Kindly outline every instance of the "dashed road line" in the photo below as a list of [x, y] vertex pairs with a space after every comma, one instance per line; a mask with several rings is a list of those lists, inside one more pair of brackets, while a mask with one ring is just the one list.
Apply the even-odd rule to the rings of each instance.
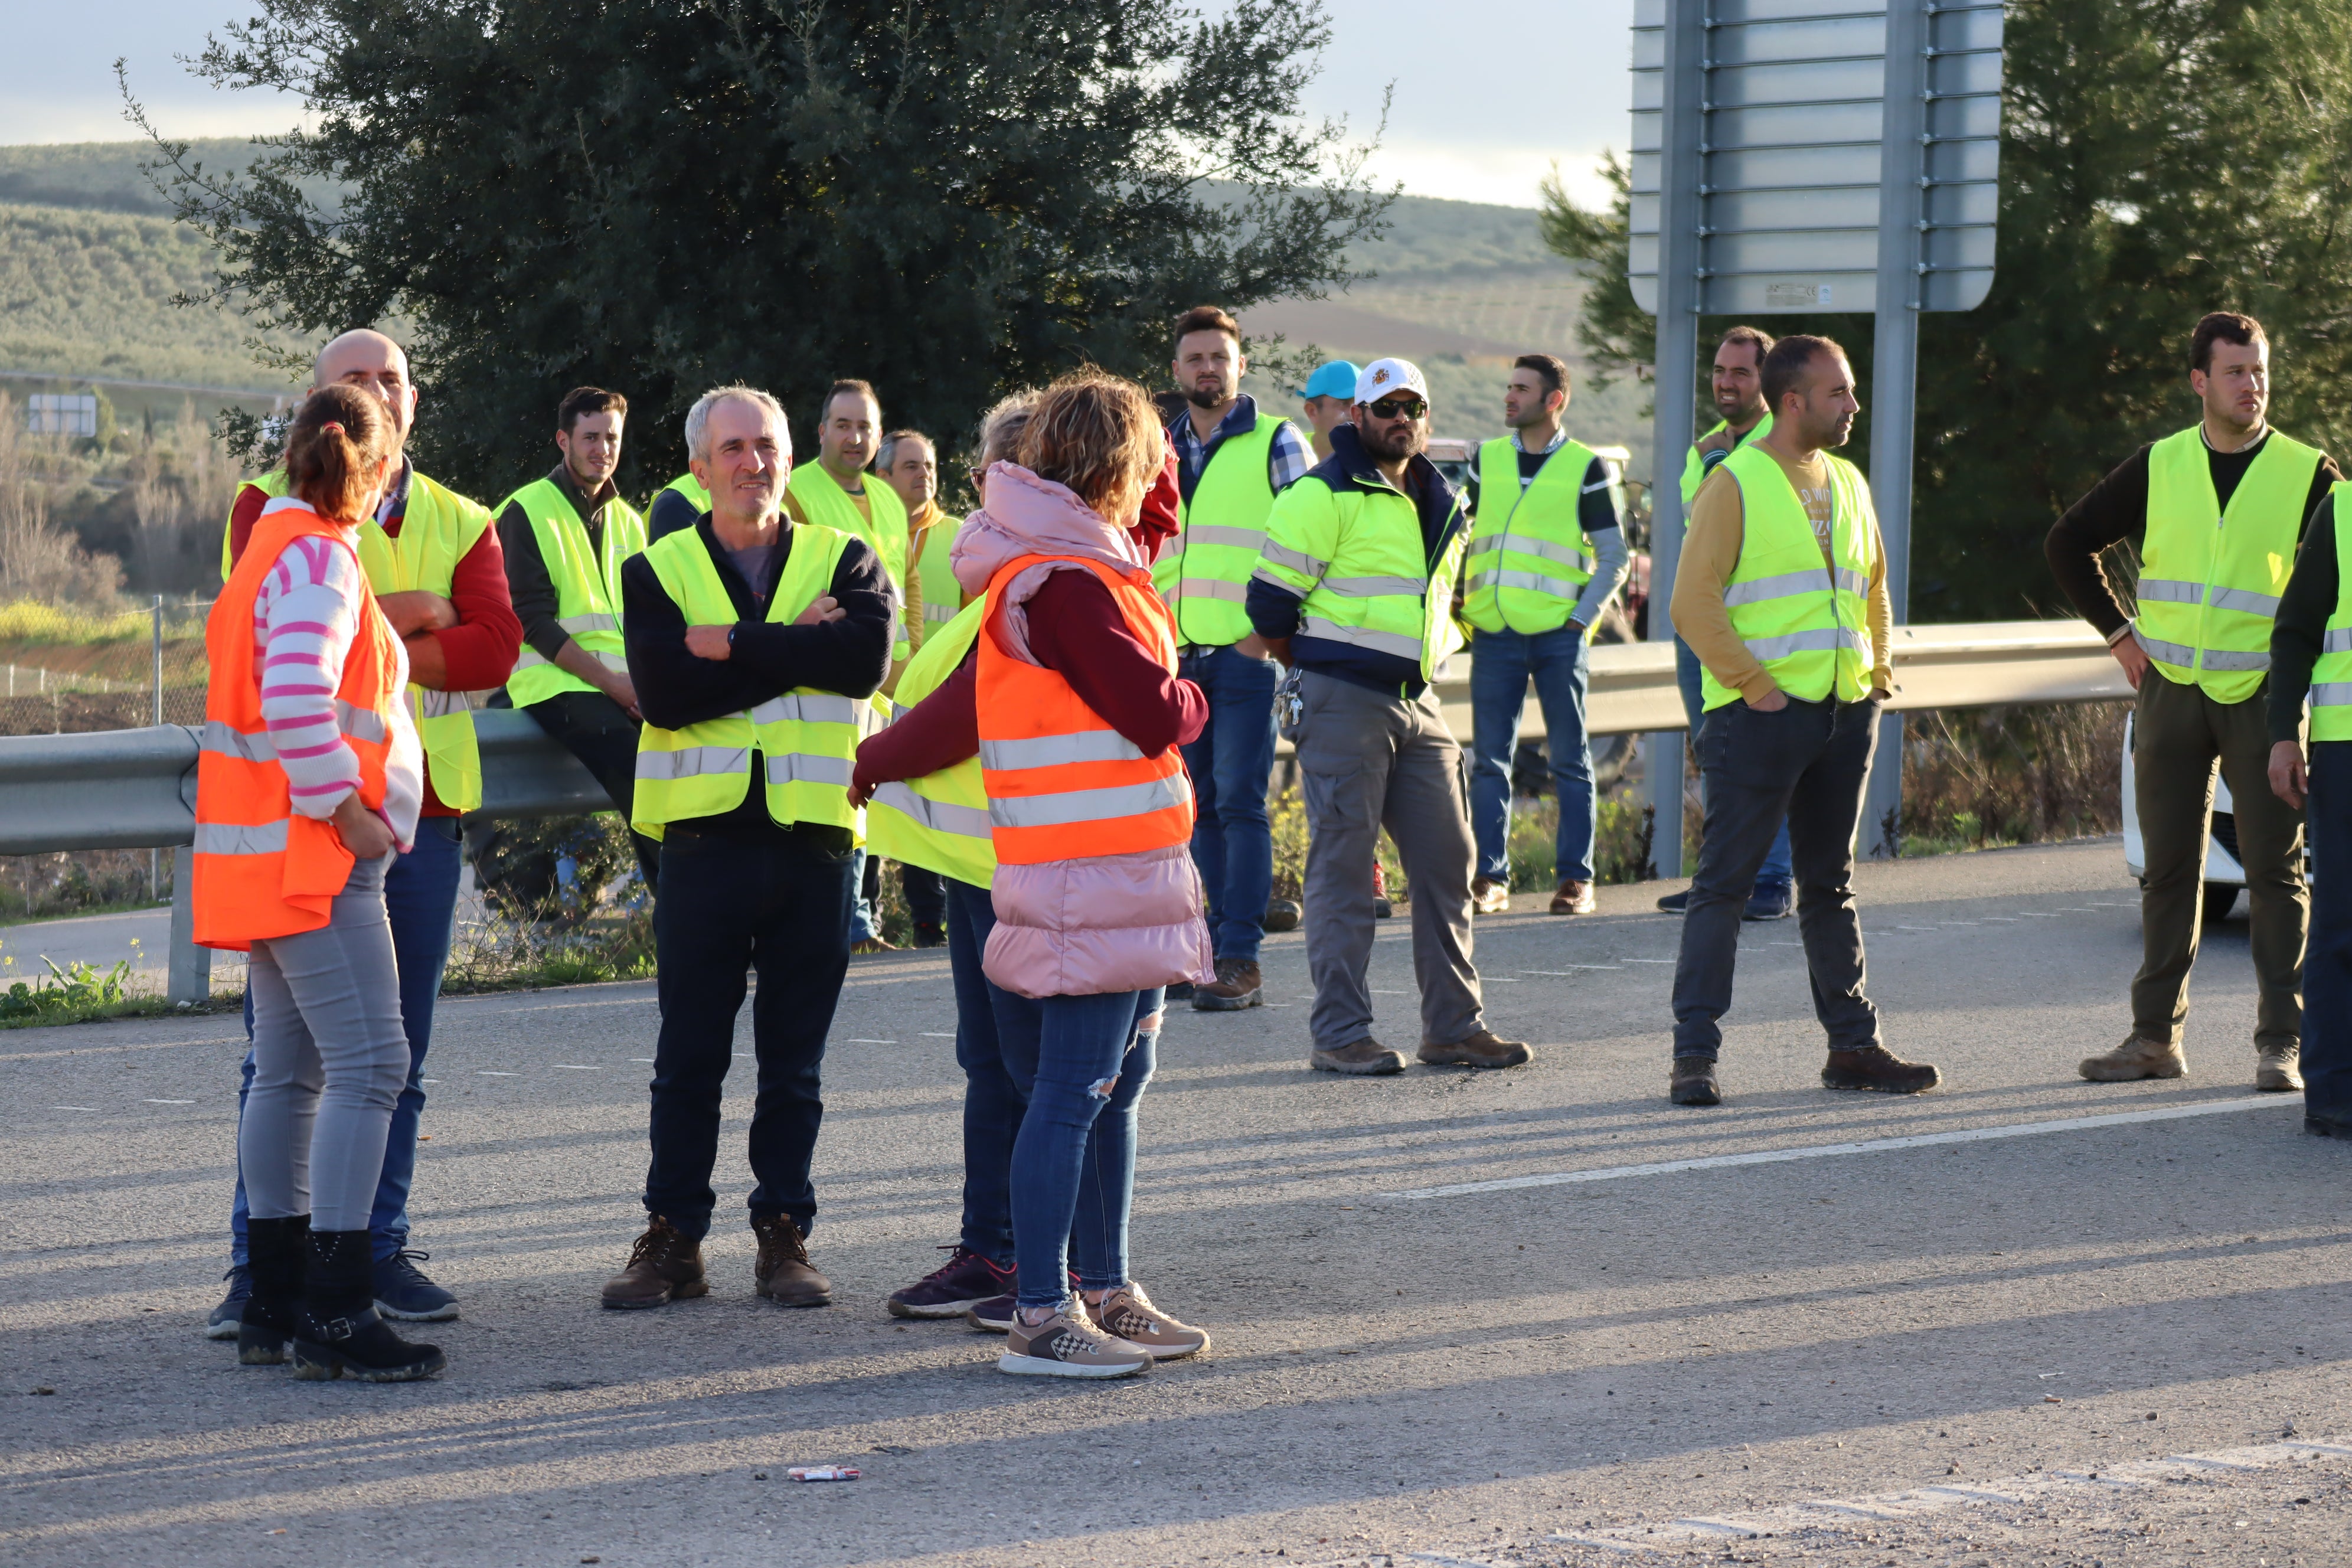
[[514, 1072], [478, 1069], [477, 1076], [517, 1077], [523, 1076]]

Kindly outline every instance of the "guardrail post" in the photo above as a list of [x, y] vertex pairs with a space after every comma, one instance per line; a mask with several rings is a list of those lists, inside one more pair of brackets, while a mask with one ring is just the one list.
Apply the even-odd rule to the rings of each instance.
[[194, 848], [185, 845], [173, 848], [174, 885], [170, 927], [167, 979], [167, 999], [173, 1003], [201, 1003], [210, 999], [212, 985], [212, 950], [196, 944], [193, 939]]

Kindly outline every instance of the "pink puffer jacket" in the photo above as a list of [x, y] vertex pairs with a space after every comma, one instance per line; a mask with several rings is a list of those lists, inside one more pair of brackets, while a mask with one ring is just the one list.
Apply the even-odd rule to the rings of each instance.
[[[983, 952], [983, 973], [1003, 989], [1032, 998], [1141, 990], [1181, 981], [1205, 984], [1214, 980], [1202, 884], [1186, 846], [1147, 852], [997, 868], [992, 888], [996, 923]], [[1051, 553], [1096, 560], [1130, 571], [1147, 565], [1134, 542], [1079, 500], [1072, 491], [1010, 463], [997, 463], [982, 478], [982, 509], [971, 514], [955, 538], [950, 559], [958, 582], [969, 594], [981, 595], [1004, 563], [1028, 554]], [[1007, 585], [995, 627], [1000, 647], [1028, 663], [1028, 602], [1052, 572], [1085, 568], [1045, 563], [1022, 572]]]

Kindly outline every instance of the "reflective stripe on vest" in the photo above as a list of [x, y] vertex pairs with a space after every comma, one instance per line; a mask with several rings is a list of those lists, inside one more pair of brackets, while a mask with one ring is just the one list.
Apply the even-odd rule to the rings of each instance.
[[[996, 864], [992, 830], [981, 759], [977, 752], [931, 774], [881, 784], [867, 805], [866, 829], [868, 851], [983, 888], [991, 886]], [[893, 705], [894, 722], [953, 677], [975, 644], [985, 612], [985, 601], [977, 599], [927, 638], [900, 679]]]
[[[1468, 542], [1457, 491], [1435, 562], [1428, 560], [1416, 504], [1375, 475], [1356, 474], [1336, 482], [1312, 471], [1277, 497], [1267, 521], [1267, 539], [1253, 575], [1301, 598], [1301, 636], [1346, 644], [1412, 662], [1423, 681], [1433, 679], [1438, 664], [1463, 646], [1462, 631], [1452, 612], [1453, 593]], [[1330, 550], [1328, 561], [1307, 547]]]
[[2162, 675], [2177, 683], [2198, 685], [2218, 702], [2234, 703], [2252, 697], [2269, 667], [2268, 644], [2279, 601], [2291, 574], [2304, 509], [2321, 454], [2273, 429], [2221, 508], [2212, 483], [2210, 452], [2200, 426], [2158, 441], [2149, 450], [2147, 530], [2134, 637]]
[[[1827, 451], [1820, 455], [1830, 479], [1833, 564], [1825, 558], [1812, 521], [1776, 457], [1758, 446], [1742, 445], [1721, 464], [1739, 489], [1743, 515], [1741, 551], [1723, 593], [1732, 628], [1780, 689], [1801, 701], [1862, 701], [1869, 693], [1875, 658], [1868, 626], [1868, 584], [1878, 549], [1876, 524], [1866, 481], [1853, 465]], [[1738, 698], [1708, 670], [1703, 673], [1704, 705], [1709, 711]]]
[[[866, 471], [861, 480], [867, 510], [864, 512], [820, 462], [812, 461], [793, 468], [787, 489], [806, 522], [863, 539], [880, 557], [893, 586], [903, 601], [907, 578], [908, 538], [905, 505], [894, 489], [877, 474]], [[902, 616], [896, 628], [891, 658], [894, 662], [908, 660], [914, 647]]]
[[[1189, 842], [1193, 828], [1192, 795], [1179, 748], [1170, 745], [1157, 757], [1146, 757], [1081, 700], [1062, 675], [1005, 654], [993, 636], [979, 637], [978, 714], [982, 775], [997, 859], [1007, 865], [1040, 864], [1168, 848]], [[1097, 561], [1077, 561], [1110, 591], [1128, 627], [1172, 675], [1178, 659], [1172, 616], [1142, 571], [1130, 574]], [[984, 616], [994, 616], [1007, 583], [1042, 561], [1074, 559], [1031, 554], [1001, 565], [986, 594]]]
[[2313, 667], [2310, 694], [2310, 738], [2314, 742], [2352, 741], [2352, 517], [2347, 517], [2347, 496], [2352, 496], [2352, 483], [2338, 481], [2331, 487], [2329, 499], [2338, 573], [2338, 595], [2326, 624], [2320, 656]]
[[[814, 822], [860, 830], [863, 817], [847, 801], [855, 748], [881, 717], [869, 700], [810, 689], [794, 689], [742, 711], [670, 731], [647, 722], [640, 731], [631, 825], [658, 840], [667, 823], [721, 815], [741, 805], [750, 789], [752, 753], [763, 754], [762, 783], [769, 816], [777, 823]], [[739, 616], [698, 529], [677, 531], [655, 542], [644, 552], [658, 581], [690, 626], [731, 626]], [[851, 536], [822, 526], [800, 524], [786, 532], [789, 554], [767, 610], [770, 624], [789, 624], [829, 588]]]
[[[626, 674], [625, 650], [619, 615], [622, 600], [620, 572], [625, 562], [646, 548], [645, 518], [616, 497], [599, 510], [602, 520], [597, 543], [592, 548], [585, 524], [566, 491], [548, 477], [516, 490], [498, 510], [499, 516], [509, 507], [520, 507], [529, 521], [545, 569], [557, 595], [557, 622], [579, 647], [615, 672]], [[594, 691], [593, 684], [560, 667], [525, 644], [506, 685], [513, 705], [527, 708], [564, 691]]]
[[1252, 430], [1214, 442], [1189, 500], [1179, 500], [1179, 534], [1168, 543], [1152, 570], [1155, 587], [1173, 612], [1180, 643], [1223, 647], [1248, 637], [1252, 629], [1244, 609], [1247, 584], [1265, 539], [1265, 521], [1275, 500], [1269, 470], [1272, 444], [1285, 419], [1259, 413]]
[[1583, 481], [1595, 459], [1589, 447], [1566, 440], [1546, 457], [1535, 477], [1522, 487], [1519, 476], [1519, 448], [1507, 437], [1483, 442], [1477, 455], [1481, 503], [1465, 560], [1465, 618], [1475, 630], [1537, 635], [1560, 628], [1570, 619], [1595, 565], [1590, 541], [1581, 529], [1580, 512]]
[[[1695, 442], [1687, 452], [1679, 487], [1686, 521], [1689, 509], [1708, 471], [1698, 449], [1698, 443]], [[1769, 411], [1755, 426], [1738, 439], [1741, 446], [1760, 438], [1770, 431], [1774, 420]], [[1727, 421], [1719, 421], [1698, 437], [1703, 442], [1728, 430]]]

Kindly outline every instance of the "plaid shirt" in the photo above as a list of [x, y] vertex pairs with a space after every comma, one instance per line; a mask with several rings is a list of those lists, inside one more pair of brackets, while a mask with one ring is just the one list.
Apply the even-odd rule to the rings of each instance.
[[[1273, 490], [1278, 494], [1303, 476], [1315, 464], [1312, 452], [1295, 425], [1286, 420], [1274, 433], [1268, 458], [1268, 477]], [[1189, 412], [1179, 416], [1167, 429], [1178, 458], [1183, 488], [1188, 494], [1197, 485], [1204, 468], [1208, 447], [1199, 439]], [[1240, 395], [1218, 426], [1214, 437], [1221, 441], [1246, 435], [1255, 428], [1257, 414], [1254, 399], [1246, 395]]]

